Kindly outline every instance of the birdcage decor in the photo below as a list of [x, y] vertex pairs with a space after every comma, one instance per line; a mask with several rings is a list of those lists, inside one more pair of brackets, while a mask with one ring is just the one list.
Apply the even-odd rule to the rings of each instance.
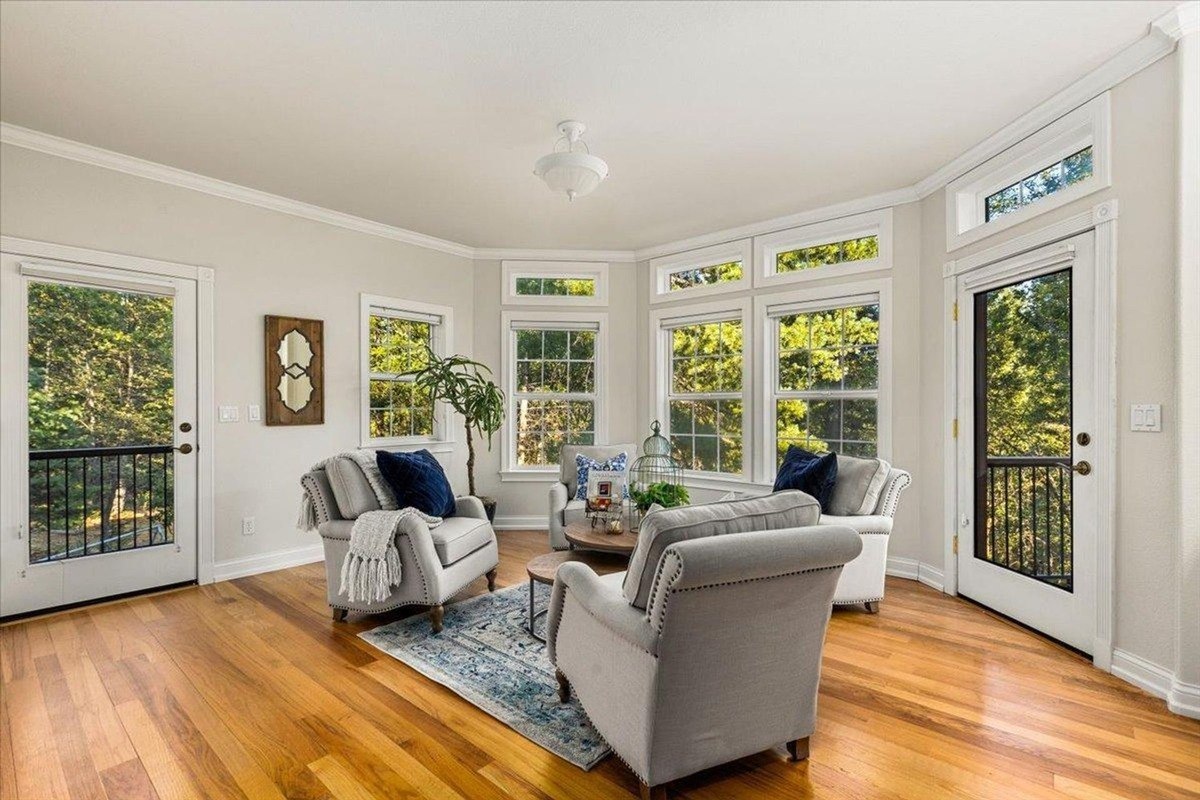
[[662, 427], [657, 420], [651, 424], [652, 435], [644, 440], [642, 447], [642, 456], [635, 460], [629, 470], [629, 484], [632, 522], [635, 528], [653, 503], [665, 506], [682, 505], [688, 503], [688, 496], [683, 484], [683, 469], [679, 462], [671, 456], [672, 447], [670, 441], [660, 433]]

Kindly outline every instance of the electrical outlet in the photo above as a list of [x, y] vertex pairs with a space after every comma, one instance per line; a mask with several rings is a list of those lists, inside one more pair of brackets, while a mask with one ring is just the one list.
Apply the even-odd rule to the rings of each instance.
[[222, 423], [239, 422], [239, 408], [235, 405], [231, 406], [219, 406], [218, 412], [218, 421]]
[[261, 421], [261, 406], [256, 404], [248, 405], [248, 421]]
[[255, 517], [251, 516], [242, 518], [242, 536], [251, 536], [255, 534]]

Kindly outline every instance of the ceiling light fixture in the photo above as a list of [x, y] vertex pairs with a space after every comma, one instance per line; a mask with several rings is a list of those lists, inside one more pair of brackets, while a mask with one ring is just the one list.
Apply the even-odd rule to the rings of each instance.
[[[540, 158], [535, 165], [534, 174], [543, 179], [552, 191], [566, 193], [569, 201], [592, 192], [608, 174], [608, 164], [602, 159], [593, 155], [581, 137], [586, 128], [584, 124], [573, 120], [559, 122], [557, 129], [561, 137], [555, 145], [555, 151]], [[582, 145], [584, 152], [576, 152], [576, 144]], [[566, 150], [557, 149], [565, 142]]]

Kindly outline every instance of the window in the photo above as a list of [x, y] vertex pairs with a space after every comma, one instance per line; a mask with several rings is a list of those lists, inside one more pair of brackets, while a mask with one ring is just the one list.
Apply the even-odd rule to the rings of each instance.
[[417, 386], [411, 373], [427, 364], [429, 350], [439, 354], [447, 353], [451, 310], [445, 307], [369, 295], [362, 295], [363, 340], [363, 404], [361, 446], [376, 446], [392, 444], [419, 444], [448, 440], [442, 421], [444, 414], [428, 393]]
[[725, 305], [689, 306], [673, 315], [662, 311], [652, 322], [658, 341], [658, 418], [664, 422], [665, 433], [672, 442], [673, 454], [686, 471], [742, 481], [749, 478], [749, 454], [744, 446], [749, 427], [746, 391], [750, 380], [746, 316], [750, 300]]
[[504, 304], [513, 305], [607, 305], [608, 263], [582, 262], [517, 261], [507, 260], [501, 263], [505, 290]]
[[1109, 98], [1105, 94], [1072, 111], [955, 180], [946, 187], [946, 233], [948, 250], [955, 250], [1111, 185], [1109, 132], [1110, 124]]
[[663, 302], [746, 288], [747, 279], [746, 270], [751, 260], [751, 242], [747, 239], [653, 259], [650, 263], [654, 280], [651, 303]]
[[844, 277], [863, 272], [887, 269], [891, 267], [891, 209], [859, 214], [755, 237], [758, 268], [755, 275], [756, 286], [767, 286], [836, 277]]
[[564, 317], [560, 315], [505, 314], [505, 328], [508, 344], [504, 370], [509, 404], [505, 448], [506, 472], [545, 472], [558, 466], [561, 448], [566, 444], [592, 444], [603, 438], [601, 395], [604, 338], [603, 315]]
[[1028, 205], [1048, 195], [1093, 176], [1093, 147], [1089, 146], [1041, 170], [986, 197], [985, 202], [985, 222]]
[[815, 452], [835, 452], [859, 456], [888, 456], [886, 399], [889, 376], [887, 317], [891, 282], [884, 279], [760, 299], [760, 328], [767, 338], [764, 351], [766, 355], [762, 476], [770, 478], [790, 444]]

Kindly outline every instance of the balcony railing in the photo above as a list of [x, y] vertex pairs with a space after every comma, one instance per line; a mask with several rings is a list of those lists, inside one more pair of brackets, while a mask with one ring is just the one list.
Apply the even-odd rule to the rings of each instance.
[[31, 564], [173, 543], [173, 447], [169, 445], [114, 447], [29, 451], [29, 560]]
[[975, 555], [997, 565], [1072, 592], [1072, 537], [1071, 460], [1066, 457], [987, 457], [985, 470], [977, 479], [977, 519], [984, 520], [984, 525], [977, 526]]

